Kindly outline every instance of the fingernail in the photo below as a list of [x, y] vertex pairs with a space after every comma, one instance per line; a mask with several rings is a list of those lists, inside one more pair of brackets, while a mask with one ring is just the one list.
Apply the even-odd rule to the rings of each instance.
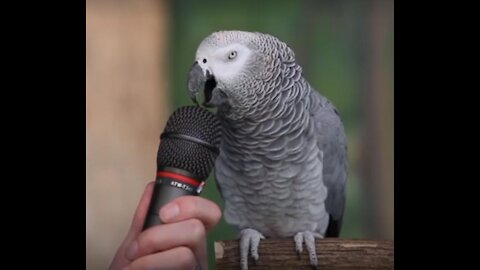
[[137, 255], [138, 247], [137, 241], [134, 241], [127, 250], [126, 255], [127, 259], [131, 260], [135, 259], [136, 255]]
[[173, 219], [174, 218], [179, 214], [180, 210], [177, 204], [173, 203], [175, 204], [169, 204], [165, 206], [165, 207], [161, 209], [160, 214], [161, 219], [166, 222]]

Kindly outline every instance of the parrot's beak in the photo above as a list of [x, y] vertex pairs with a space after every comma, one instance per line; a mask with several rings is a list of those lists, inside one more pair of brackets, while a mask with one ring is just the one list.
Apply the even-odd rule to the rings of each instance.
[[204, 97], [205, 99], [202, 105], [207, 107], [211, 107], [209, 103], [212, 97], [212, 90], [216, 87], [217, 83], [213, 74], [208, 70], [203, 70], [196, 61], [192, 66], [188, 76], [188, 88], [190, 97], [194, 103], [198, 105], [197, 95], [202, 89], [204, 92]]

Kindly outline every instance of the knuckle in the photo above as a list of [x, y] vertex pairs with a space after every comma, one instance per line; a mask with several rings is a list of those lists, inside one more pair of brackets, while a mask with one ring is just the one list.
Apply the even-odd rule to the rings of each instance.
[[213, 207], [212, 208], [211, 213], [214, 219], [212, 219], [216, 222], [215, 223], [214, 225], [218, 223], [220, 220], [222, 215], [221, 210], [217, 204], [213, 203]]
[[179, 247], [178, 250], [178, 257], [179, 269], [194, 269], [196, 265], [196, 261], [194, 253], [189, 248], [185, 247]]
[[153, 249], [155, 242], [154, 238], [152, 234], [150, 234], [150, 231], [147, 231], [143, 233], [138, 237], [138, 253], [141, 254], [146, 254], [150, 252]]
[[204, 238], [206, 233], [205, 230], [203, 223], [200, 220], [196, 219], [192, 219], [188, 221], [188, 230], [191, 234], [193, 238], [195, 241], [199, 241], [203, 239]]

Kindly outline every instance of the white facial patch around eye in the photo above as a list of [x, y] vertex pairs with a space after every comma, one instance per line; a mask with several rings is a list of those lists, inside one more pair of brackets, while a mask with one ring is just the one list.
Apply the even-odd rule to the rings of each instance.
[[[218, 49], [215, 53], [215, 60], [212, 64], [214, 71], [215, 77], [220, 80], [229, 80], [236, 77], [242, 73], [246, 67], [247, 62], [251, 55], [251, 51], [247, 47], [240, 45], [234, 45]], [[233, 59], [231, 58], [232, 52], [235, 52], [235, 56]]]

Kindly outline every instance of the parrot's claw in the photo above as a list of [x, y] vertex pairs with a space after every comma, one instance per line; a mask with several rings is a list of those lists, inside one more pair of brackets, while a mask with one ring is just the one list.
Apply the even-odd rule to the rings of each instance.
[[243, 229], [240, 233], [240, 262], [242, 270], [248, 270], [248, 255], [250, 250], [251, 257], [256, 261], [259, 259], [258, 248], [261, 239], [265, 239], [265, 237], [259, 232], [253, 229]]
[[310, 263], [313, 269], [317, 270], [318, 261], [315, 244], [315, 237], [319, 238], [323, 238], [323, 236], [319, 234], [310, 232], [311, 231], [304, 231], [306, 232], [301, 232], [297, 233], [294, 237], [295, 245], [297, 253], [300, 258], [300, 255], [303, 251], [303, 243], [305, 243], [305, 245], [309, 254]]

